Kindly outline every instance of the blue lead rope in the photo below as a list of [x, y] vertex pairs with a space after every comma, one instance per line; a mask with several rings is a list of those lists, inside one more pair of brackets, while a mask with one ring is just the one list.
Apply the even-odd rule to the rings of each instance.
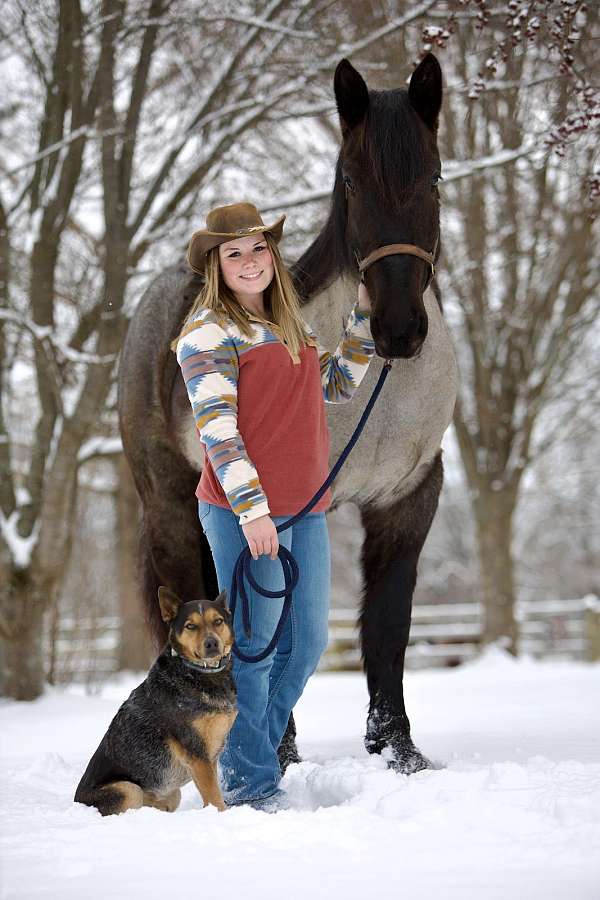
[[[230, 609], [233, 622], [237, 601], [238, 590], [242, 603], [242, 615], [244, 631], [247, 637], [251, 636], [249, 601], [244, 582], [244, 575], [256, 592], [268, 598], [285, 598], [279, 621], [272, 639], [264, 650], [254, 656], [243, 653], [234, 641], [233, 651], [237, 658], [245, 662], [255, 663], [265, 659], [273, 650], [279, 640], [291, 608], [293, 590], [299, 581], [299, 567], [292, 553], [285, 547], [280, 544], [278, 554], [283, 570], [285, 586], [283, 590], [277, 591], [267, 590], [257, 583], [251, 572], [251, 564], [252, 556], [248, 545], [241, 552], [234, 567], [230, 593]], [[308, 513], [316, 504], [334, 480], [359, 437], [381, 390], [392, 364], [392, 360], [386, 360], [376, 385], [359, 422], [347, 445], [325, 481], [305, 507], [289, 519], [276, 527], [277, 532], [282, 532], [291, 527]]]

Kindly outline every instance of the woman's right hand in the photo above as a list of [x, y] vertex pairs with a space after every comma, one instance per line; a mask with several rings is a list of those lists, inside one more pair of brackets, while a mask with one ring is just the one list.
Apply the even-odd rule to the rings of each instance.
[[277, 559], [279, 546], [278, 534], [275, 526], [269, 514], [259, 517], [246, 524], [241, 526], [248, 543], [252, 557], [256, 560], [260, 555], [265, 554], [269, 555], [272, 560]]

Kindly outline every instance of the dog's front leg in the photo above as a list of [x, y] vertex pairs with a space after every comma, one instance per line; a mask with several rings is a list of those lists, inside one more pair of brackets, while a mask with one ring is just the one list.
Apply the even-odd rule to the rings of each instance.
[[224, 811], [226, 808], [221, 792], [217, 775], [216, 764], [196, 759], [192, 760], [190, 759], [188, 763], [195, 784], [202, 797], [205, 806], [209, 804], [215, 806], [219, 811]]

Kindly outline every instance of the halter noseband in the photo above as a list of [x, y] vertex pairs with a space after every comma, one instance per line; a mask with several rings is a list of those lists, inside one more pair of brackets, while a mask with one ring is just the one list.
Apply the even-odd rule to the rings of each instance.
[[430, 253], [415, 245], [399, 243], [386, 245], [380, 247], [376, 249], [363, 259], [359, 259], [357, 254], [358, 269], [361, 274], [361, 279], [364, 279], [364, 272], [376, 261], [387, 256], [394, 255], [413, 255], [425, 261], [431, 268], [424, 290], [426, 290], [435, 274], [435, 255], [438, 242], [437, 238], [432, 252]]

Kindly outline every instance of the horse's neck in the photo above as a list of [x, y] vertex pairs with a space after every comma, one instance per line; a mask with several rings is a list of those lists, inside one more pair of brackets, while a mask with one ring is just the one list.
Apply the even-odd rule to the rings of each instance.
[[[373, 409], [361, 438], [359, 451], [352, 452], [333, 485], [334, 502], [350, 501], [380, 504], [392, 502], [416, 489], [428, 472], [439, 450], [443, 435], [452, 418], [457, 388], [457, 368], [451, 336], [432, 290], [427, 290], [424, 296], [424, 305], [428, 318], [428, 334], [420, 353], [412, 359], [395, 359], [386, 385]], [[345, 276], [337, 279], [302, 307], [303, 314], [314, 330], [321, 344], [332, 352], [336, 349], [357, 294], [357, 279]], [[327, 414], [331, 437], [330, 466], [335, 463], [350, 438], [357, 421], [359, 411], [365, 407], [381, 371], [382, 360], [376, 358], [357, 390], [353, 403], [327, 404]]]
[[302, 306], [302, 313], [314, 330], [321, 344], [331, 350], [335, 349], [338, 343], [349, 314], [357, 298], [358, 281], [347, 274], [337, 278], [326, 288], [313, 295], [309, 301]]

